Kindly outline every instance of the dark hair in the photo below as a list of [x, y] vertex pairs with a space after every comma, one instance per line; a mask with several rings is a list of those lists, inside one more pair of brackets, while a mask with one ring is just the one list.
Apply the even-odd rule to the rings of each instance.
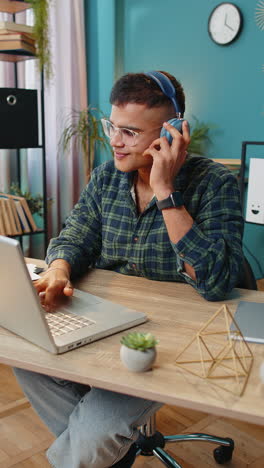
[[[155, 81], [151, 78], [143, 73], [128, 73], [117, 80], [112, 89], [110, 96], [110, 103], [114, 105], [123, 105], [129, 103], [145, 104], [148, 108], [164, 106], [165, 105], [172, 106], [172, 102], [163, 92]], [[185, 109], [185, 96], [184, 91], [180, 82], [176, 80], [176, 78], [168, 73], [169, 72], [159, 71], [168, 77], [176, 90], [176, 96], [177, 102], [183, 116]]]

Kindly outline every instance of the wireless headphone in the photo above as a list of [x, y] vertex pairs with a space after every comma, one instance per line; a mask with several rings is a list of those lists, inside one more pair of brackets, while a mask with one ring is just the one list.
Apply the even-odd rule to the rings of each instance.
[[[172, 101], [175, 111], [175, 113], [181, 115], [182, 113], [180, 107], [177, 102], [176, 91], [173, 85], [168, 77], [162, 73], [157, 71], [152, 71], [144, 74], [154, 80], [158, 85], [164, 94]], [[172, 125], [182, 134], [182, 125], [183, 119], [177, 117], [169, 120], [168, 122]], [[172, 137], [170, 133], [163, 127], [160, 134], [161, 137], [165, 136], [168, 140], [171, 145], [172, 142]]]

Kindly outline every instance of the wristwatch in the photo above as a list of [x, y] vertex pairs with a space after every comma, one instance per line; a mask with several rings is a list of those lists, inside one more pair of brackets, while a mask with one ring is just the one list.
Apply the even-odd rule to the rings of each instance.
[[159, 210], [162, 210], [168, 208], [179, 207], [183, 205], [184, 205], [184, 203], [182, 195], [180, 191], [176, 191], [172, 193], [171, 193], [168, 198], [162, 200], [156, 201], [156, 204]]

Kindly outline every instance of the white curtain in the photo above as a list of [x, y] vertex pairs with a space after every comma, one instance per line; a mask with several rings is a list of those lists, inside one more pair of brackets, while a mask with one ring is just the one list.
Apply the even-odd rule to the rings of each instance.
[[[11, 164], [12, 152], [9, 150], [0, 150], [0, 191], [6, 192], [9, 190], [11, 179]], [[14, 64], [0, 61], [0, 87], [14, 87]], [[4, 13], [0, 13], [0, 21], [10, 21], [10, 15]]]
[[73, 148], [70, 154], [58, 154], [58, 144], [63, 128], [65, 117], [73, 110], [81, 110], [87, 107], [86, 57], [85, 46], [84, 5], [82, 0], [56, 0], [51, 3], [50, 23], [51, 27], [52, 60], [54, 75], [49, 85], [45, 90], [45, 118], [46, 140], [47, 186], [48, 197], [51, 201], [49, 213], [49, 234], [52, 238], [59, 232], [69, 212], [78, 199], [81, 190], [84, 186], [85, 182], [83, 163], [81, 155], [75, 153]]
[[[58, 154], [58, 142], [62, 133], [65, 116], [73, 110], [81, 110], [87, 107], [86, 57], [85, 46], [84, 5], [83, 0], [52, 0], [50, 4], [50, 39], [52, 58], [53, 75], [49, 83], [44, 82], [45, 96], [45, 110], [46, 170], [47, 182], [48, 214], [48, 224], [49, 238], [57, 235], [71, 209], [78, 199], [80, 192], [85, 184], [84, 168], [81, 154], [76, 154], [76, 149], [67, 154]], [[37, 149], [21, 151], [22, 189], [29, 189], [33, 194], [41, 192], [42, 188], [41, 155], [41, 150]], [[20, 88], [40, 89], [40, 78], [36, 64], [36, 59], [18, 63], [18, 82]], [[12, 152], [5, 150], [0, 150], [0, 190], [8, 191], [12, 180]], [[13, 64], [0, 62], [0, 87], [14, 87], [14, 69]], [[17, 22], [33, 24], [33, 17], [31, 9], [26, 11], [28, 12], [17, 15]], [[38, 247], [38, 242], [36, 238], [32, 243], [36, 245], [33, 254], [37, 257], [43, 256]], [[10, 16], [2, 15], [2, 19], [11, 21]]]

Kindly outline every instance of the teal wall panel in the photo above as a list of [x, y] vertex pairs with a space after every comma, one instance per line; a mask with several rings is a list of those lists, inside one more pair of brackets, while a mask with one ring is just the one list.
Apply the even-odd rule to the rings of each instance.
[[[88, 96], [88, 101], [91, 106], [99, 109], [106, 114], [110, 113], [109, 93], [113, 83], [115, 74], [115, 0], [85, 0], [86, 39], [87, 57], [87, 74]], [[101, 151], [99, 155], [98, 152], [95, 157], [95, 165], [96, 165], [110, 158], [109, 154], [105, 151]]]
[[257, 27], [254, 16], [257, 0], [239, 0], [235, 2], [241, 9], [244, 19], [244, 27], [238, 40], [228, 46], [217, 46], [210, 38], [207, 30], [208, 18], [214, 6], [221, 2], [214, 0], [189, 0], [185, 2], [178, 0], [124, 0], [124, 72], [154, 69], [164, 69], [175, 75], [182, 83], [186, 92], [187, 108], [186, 116], [192, 121], [192, 115], [205, 122], [210, 122], [215, 125], [211, 155], [218, 158], [240, 158], [242, 140], [263, 140], [264, 118], [264, 72], [262, 68], [264, 61], [264, 32]]

